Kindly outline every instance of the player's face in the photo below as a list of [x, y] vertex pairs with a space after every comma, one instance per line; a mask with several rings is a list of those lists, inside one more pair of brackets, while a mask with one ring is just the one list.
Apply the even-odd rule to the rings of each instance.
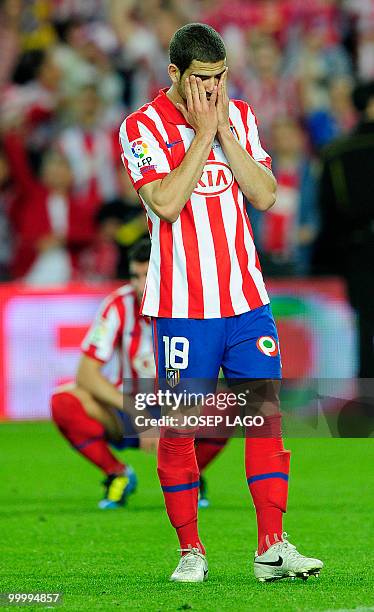
[[43, 179], [48, 188], [54, 190], [68, 191], [72, 187], [73, 177], [71, 169], [65, 158], [57, 153], [46, 160], [43, 165]]
[[178, 94], [186, 101], [185, 84], [186, 78], [192, 75], [201, 78], [208, 99], [209, 99], [216, 85], [218, 85], [220, 78], [225, 71], [226, 65], [226, 59], [225, 59], [215, 63], [207, 63], [194, 60], [188, 68], [179, 79], [178, 86]]
[[132, 261], [130, 264], [130, 282], [136, 293], [138, 300], [141, 301], [144, 291], [149, 262], [140, 262]]

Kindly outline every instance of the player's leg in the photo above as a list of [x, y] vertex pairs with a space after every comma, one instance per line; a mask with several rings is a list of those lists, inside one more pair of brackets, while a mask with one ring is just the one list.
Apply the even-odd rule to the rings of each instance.
[[[205, 551], [198, 532], [197, 515], [199, 480], [199, 472], [195, 452], [193, 432], [179, 432], [165, 427], [160, 438], [158, 452], [158, 473], [165, 500], [166, 509], [171, 523], [176, 530], [182, 556], [188, 556], [188, 560], [181, 559], [171, 579], [178, 581], [203, 581], [207, 576], [207, 567], [204, 558]], [[181, 391], [186, 384], [190, 391], [200, 392], [205, 387], [217, 380], [223, 345], [221, 340], [222, 336], [215, 320], [153, 319], [153, 328], [156, 368], [160, 387], [164, 388], [166, 377], [171, 386], [175, 384], [174, 392]]]
[[205, 476], [203, 474], [204, 471], [223, 450], [228, 442], [228, 438], [213, 437], [211, 438], [198, 438], [195, 442], [195, 451], [197, 463], [200, 475], [199, 499], [198, 504], [199, 508], [207, 508], [210, 504], [208, 497], [207, 484]]
[[[267, 305], [239, 316], [228, 322], [227, 343], [223, 364], [223, 370], [226, 378], [232, 382], [240, 378], [242, 385], [247, 385], [251, 392], [249, 396], [251, 400], [250, 410], [265, 417], [265, 425], [255, 434], [253, 429], [246, 430], [245, 460], [247, 480], [256, 511], [258, 530], [258, 542], [257, 559], [264, 554], [265, 564], [254, 565], [257, 578], [266, 572], [273, 577], [287, 574], [289, 566], [280, 564], [277, 558], [266, 565], [268, 555], [273, 556], [278, 546], [284, 546], [283, 558], [291, 553], [291, 545], [284, 539], [283, 524], [283, 515], [286, 511], [288, 491], [290, 452], [284, 449], [281, 430], [281, 417], [279, 403], [279, 394], [281, 374], [281, 366], [278, 335], [270, 307]], [[292, 552], [291, 558], [297, 556]]]
[[127, 495], [135, 490], [136, 482], [136, 477], [131, 467], [118, 460], [110, 449], [109, 442], [119, 442], [123, 437], [123, 425], [116, 412], [98, 402], [82, 388], [72, 385], [66, 385], [55, 390], [51, 398], [51, 410], [52, 418], [62, 434], [75, 450], [100, 469], [107, 476], [104, 482], [105, 490], [104, 499], [100, 503], [100, 507], [118, 507], [124, 504]]
[[106, 474], [121, 473], [125, 465], [115, 457], [109, 448], [108, 439], [119, 440], [121, 436], [121, 424], [115, 421], [115, 417], [82, 388], [71, 385], [57, 388], [51, 396], [51, 410], [52, 418], [62, 434], [70, 443], [74, 449], [99, 468]]
[[[258, 430], [259, 437], [254, 437], [249, 428], [246, 434], [245, 459], [247, 481], [255, 505], [258, 525], [258, 550], [260, 554], [277, 541], [281, 541], [283, 531], [282, 516], [286, 509], [288, 478], [289, 452], [284, 450], [281, 433], [278, 388], [279, 384], [276, 380], [281, 378], [281, 367], [277, 331], [269, 306], [264, 306], [234, 318], [228, 322], [227, 337], [227, 345], [224, 357], [223, 370], [226, 379], [230, 381], [230, 386], [236, 379], [241, 379], [241, 386], [249, 385], [250, 410], [259, 412], [262, 416], [266, 411], [266, 432], [263, 428]], [[257, 383], [250, 379], [262, 379]]]

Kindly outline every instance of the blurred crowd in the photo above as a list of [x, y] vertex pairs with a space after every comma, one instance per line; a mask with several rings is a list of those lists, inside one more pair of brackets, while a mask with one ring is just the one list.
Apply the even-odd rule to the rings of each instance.
[[132, 244], [147, 232], [144, 214], [120, 161], [117, 129], [125, 116], [167, 86], [168, 43], [175, 30], [188, 21], [202, 21], [210, 24], [223, 34], [228, 50], [231, 96], [247, 100], [255, 110], [264, 147], [272, 154], [278, 185], [278, 203], [271, 212], [261, 216], [250, 210], [265, 273], [273, 276], [310, 274], [313, 270], [313, 247], [319, 232], [319, 160], [325, 145], [354, 128], [359, 118], [351, 100], [354, 83], [374, 79], [374, 0], [173, 0], [147, 0], [141, 3], [130, 0], [1, 0], [0, 11], [0, 280], [20, 279], [34, 285], [60, 284], [73, 280], [95, 282], [128, 277], [127, 253]]

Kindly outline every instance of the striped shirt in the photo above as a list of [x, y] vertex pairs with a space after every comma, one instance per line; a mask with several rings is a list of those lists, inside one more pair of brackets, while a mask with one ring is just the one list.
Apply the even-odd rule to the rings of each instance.
[[[243, 195], [217, 138], [213, 145], [202, 175], [191, 196], [174, 223], [161, 220], [144, 201], [152, 243], [149, 269], [141, 309], [142, 314], [155, 317], [196, 318], [220, 318], [241, 314], [269, 302], [253, 238], [252, 228], [247, 214]], [[163, 178], [180, 165], [196, 134], [162, 89], [153, 101], [127, 117], [120, 128], [120, 141], [122, 149], [122, 159], [136, 190], [146, 184]], [[259, 139], [256, 119], [250, 107], [244, 101], [230, 100], [229, 111], [231, 128], [235, 137], [253, 158], [271, 169], [271, 159], [263, 149]]]
[[109, 295], [102, 303], [94, 321], [84, 339], [81, 347], [84, 354], [104, 364], [111, 362], [110, 378], [117, 387], [121, 387], [124, 381], [123, 392], [132, 393], [139, 390], [137, 382], [141, 383], [140, 379], [155, 378], [155, 367], [152, 340], [152, 332], [150, 322], [140, 315], [138, 302], [135, 293], [130, 285], [125, 285]]

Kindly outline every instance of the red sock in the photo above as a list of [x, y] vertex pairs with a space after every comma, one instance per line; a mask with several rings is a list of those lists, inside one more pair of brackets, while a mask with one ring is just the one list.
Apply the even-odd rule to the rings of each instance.
[[287, 502], [290, 452], [284, 450], [283, 442], [280, 432], [280, 415], [270, 417], [273, 435], [277, 429], [280, 435], [276, 437], [252, 438], [247, 436], [245, 452], [246, 476], [256, 511], [258, 530], [258, 554], [263, 554], [271, 545], [282, 540], [283, 526], [283, 514], [286, 510]]
[[203, 471], [224, 448], [228, 440], [227, 438], [198, 438], [195, 443], [195, 451], [197, 463], [200, 473]]
[[52, 418], [63, 435], [78, 452], [101, 469], [107, 474], [112, 474], [124, 472], [125, 465], [117, 460], [111, 452], [105, 439], [105, 431], [102, 424], [87, 415], [81, 402], [76, 396], [68, 392], [60, 392], [53, 395], [51, 399], [51, 408]]
[[[171, 523], [176, 530], [178, 536], [181, 549], [198, 548], [205, 554], [205, 550], [198, 535], [197, 518], [197, 510], [199, 483], [199, 473], [196, 461], [194, 445], [194, 438], [181, 437], [169, 431], [164, 431], [160, 437], [158, 449], [158, 473], [164, 496], [167, 513]], [[166, 435], [175, 437], [165, 437]]]

